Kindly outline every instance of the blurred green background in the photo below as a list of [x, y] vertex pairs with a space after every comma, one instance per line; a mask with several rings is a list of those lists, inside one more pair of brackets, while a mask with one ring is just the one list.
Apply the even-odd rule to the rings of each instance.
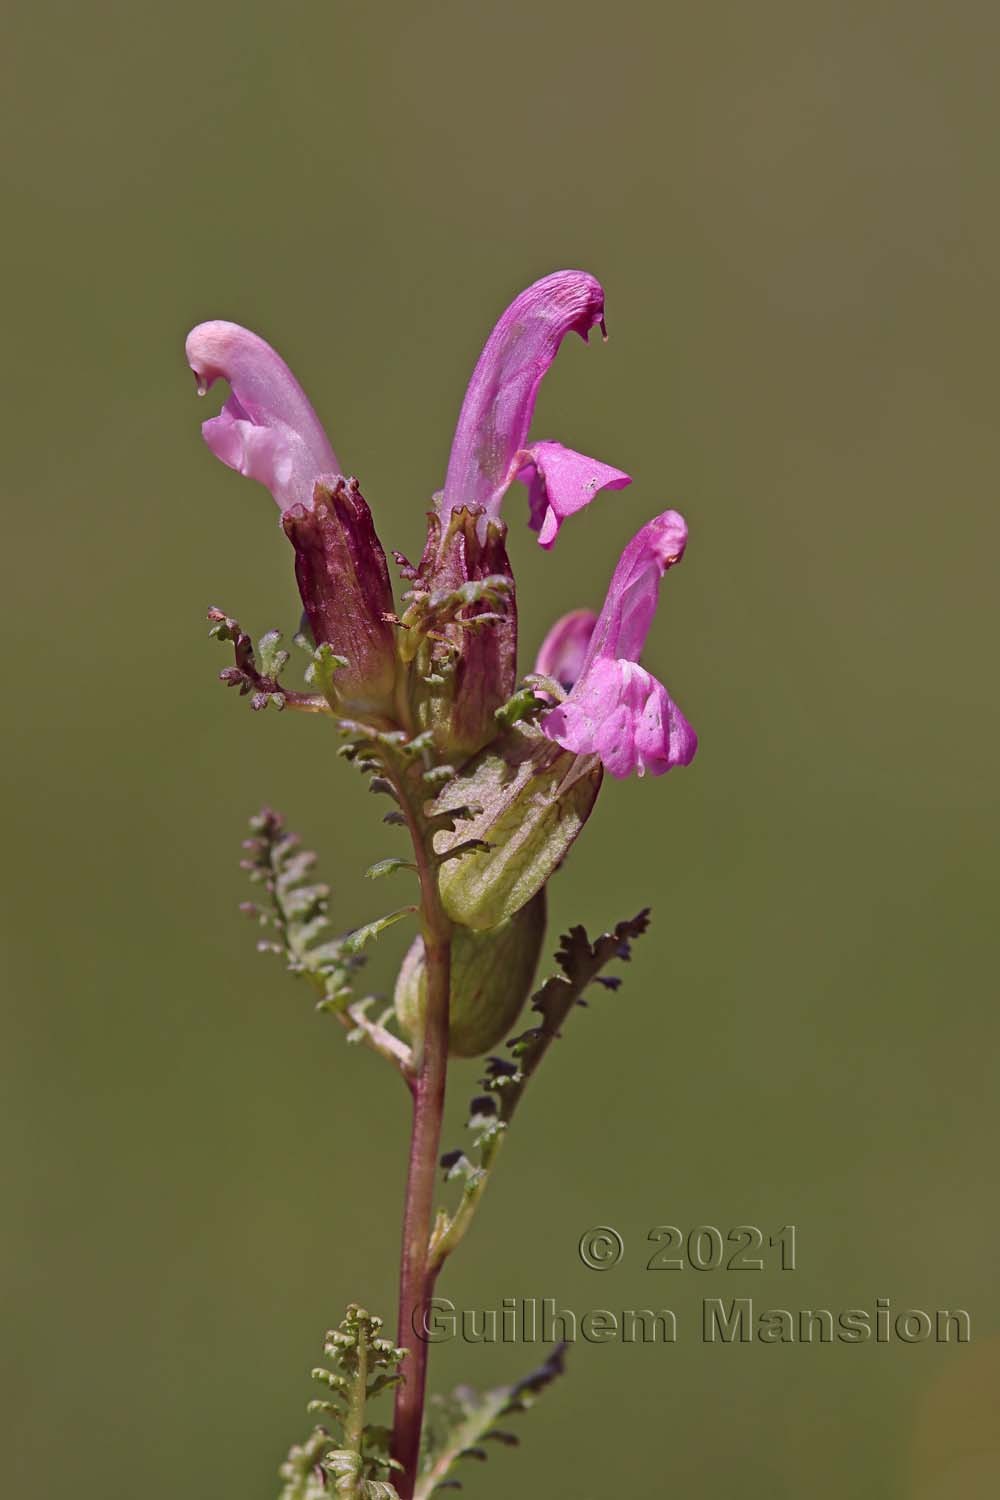
[[[566, 264], [592, 269], [607, 285], [610, 343], [568, 342], [542, 393], [535, 429], [631, 470], [633, 488], [601, 499], [543, 556], [511, 505], [525, 664], [555, 614], [600, 599], [619, 546], [653, 512], [677, 504], [691, 523], [686, 562], [669, 577], [647, 655], [701, 734], [696, 764], [660, 782], [610, 784], [553, 895], [553, 933], [574, 919], [599, 927], [651, 902], [655, 919], [620, 992], [577, 1014], [526, 1105], [474, 1232], [440, 1287], [463, 1307], [551, 1295], [570, 1308], [674, 1306], [682, 1329], [674, 1348], [577, 1344], [568, 1378], [519, 1424], [523, 1447], [464, 1474], [468, 1494], [883, 1497], [993, 1496], [998, 1482], [996, 1212], [995, 669], [986, 627], [996, 568], [997, 8], [989, 3], [507, 4], [68, 4], [13, 1], [3, 44], [3, 368], [6, 649], [4, 903], [3, 1467], [5, 1492], [31, 1500], [273, 1496], [284, 1451], [308, 1431], [309, 1369], [349, 1297], [393, 1316], [406, 1112], [402, 1089], [375, 1058], [350, 1052], [302, 988], [254, 954], [237, 861], [247, 815], [269, 800], [320, 848], [343, 928], [383, 909], [362, 868], [398, 847], [320, 722], [250, 712], [214, 681], [226, 653], [205, 638], [204, 607], [218, 602], [256, 631], [298, 620], [289, 553], [267, 493], [224, 471], [205, 450], [182, 338], [196, 320], [231, 317], [270, 337], [293, 365], [372, 504], [385, 545], [418, 552], [426, 498], [440, 484], [464, 383], [495, 315], [530, 279]], [[971, 1346], [704, 1347], [696, 1333], [700, 1298], [740, 1295], [777, 1306], [968, 1308]], [[651, 1226], [798, 1225], [796, 1273], [647, 1273]], [[434, 1351], [432, 1384], [495, 1383], [537, 1363], [541, 1349], [454, 1345]], [[596, 1223], [620, 1229], [626, 1258], [603, 1275], [578, 1262], [576, 1240]], [[456, 1067], [447, 1140], [456, 1141], [475, 1066]], [[389, 936], [372, 964], [372, 983], [386, 989], [405, 938]]]

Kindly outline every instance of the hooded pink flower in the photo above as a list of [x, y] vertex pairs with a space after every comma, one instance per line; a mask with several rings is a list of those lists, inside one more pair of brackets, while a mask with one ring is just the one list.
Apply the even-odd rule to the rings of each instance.
[[393, 711], [396, 658], [393, 628], [389, 621], [395, 606], [386, 561], [368, 507], [356, 482], [343, 479], [337, 457], [306, 395], [285, 362], [267, 342], [251, 331], [227, 321], [210, 321], [193, 328], [186, 341], [186, 355], [202, 395], [220, 378], [230, 383], [230, 393], [219, 414], [201, 425], [208, 448], [226, 465], [266, 485], [280, 508], [282, 526], [294, 549], [296, 574], [305, 613], [316, 644], [327, 644], [348, 663], [337, 673], [337, 691], [347, 711], [388, 715]]
[[566, 334], [573, 330], [586, 341], [594, 323], [604, 328], [604, 293], [599, 281], [584, 272], [567, 270], [540, 279], [519, 295], [500, 318], [484, 348], [468, 386], [453, 441], [440, 506], [442, 520], [457, 507], [481, 507], [490, 519], [499, 519], [502, 500], [514, 479], [521, 479], [529, 489], [530, 522], [542, 547], [550, 548], [564, 519], [587, 505], [601, 489], [623, 489], [631, 480], [624, 472], [547, 440], [526, 447], [538, 389]]
[[343, 473], [337, 457], [305, 393], [280, 355], [262, 338], [239, 325], [224, 321], [210, 321], [193, 328], [186, 341], [186, 355], [197, 381], [199, 395], [204, 395], [219, 378], [228, 381], [232, 390], [219, 415], [204, 422], [201, 431], [210, 450], [227, 466], [266, 485], [283, 512], [298, 504], [311, 508], [315, 483], [321, 477], [331, 480]]
[[[676, 511], [666, 511], [643, 527], [625, 548], [614, 573], [603, 608], [594, 626], [579, 666], [579, 675], [566, 700], [541, 719], [542, 732], [563, 747], [580, 754], [597, 754], [611, 775], [621, 778], [633, 772], [658, 774], [691, 762], [697, 747], [697, 736], [662, 684], [638, 663], [648, 634], [664, 572], [683, 557], [687, 536], [686, 523]], [[559, 677], [558, 643], [579, 646], [580, 623], [575, 632], [568, 624], [575, 616], [567, 616], [552, 629], [543, 646], [558, 668], [548, 674]]]

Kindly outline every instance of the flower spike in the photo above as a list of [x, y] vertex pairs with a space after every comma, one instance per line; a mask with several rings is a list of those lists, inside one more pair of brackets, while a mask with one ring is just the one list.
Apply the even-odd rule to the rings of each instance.
[[193, 328], [186, 341], [187, 360], [195, 375], [199, 395], [204, 395], [219, 377], [227, 381], [232, 390], [219, 415], [203, 423], [202, 432], [209, 449], [227, 466], [266, 485], [283, 512], [298, 503], [311, 508], [315, 482], [322, 476], [331, 478], [342, 473], [337, 457], [305, 393], [280, 355], [258, 335], [236, 324], [224, 321], [210, 321]]
[[566, 334], [572, 330], [586, 340], [595, 323], [604, 331], [604, 290], [596, 279], [584, 272], [567, 270], [545, 277], [523, 291], [501, 316], [484, 348], [467, 389], [453, 441], [440, 507], [443, 518], [459, 507], [481, 507], [489, 518], [498, 519], [503, 498], [515, 477], [529, 485], [530, 525], [539, 532], [539, 544], [550, 548], [564, 518], [583, 507], [603, 488], [621, 489], [631, 481], [628, 474], [549, 441], [526, 447], [538, 389]]
[[[601, 613], [581, 608], [557, 620], [541, 645], [534, 672], [518, 687], [518, 606], [501, 505], [515, 478], [527, 487], [530, 525], [548, 549], [565, 521], [603, 490], [627, 486], [628, 474], [530, 433], [539, 386], [568, 332], [604, 331], [604, 291], [592, 276], [567, 269], [532, 284], [505, 310], [482, 351], [463, 402], [442, 492], [435, 496], [417, 565], [393, 552], [405, 587], [397, 607], [384, 551], [358, 480], [345, 475], [308, 398], [279, 354], [253, 332], [228, 322], [203, 322], [188, 335], [186, 353], [202, 396], [219, 379], [229, 384], [223, 409], [201, 429], [216, 458], [270, 489], [291, 551], [304, 614], [295, 642], [308, 656], [303, 692], [282, 680], [290, 659], [275, 629], [254, 642], [233, 617], [211, 609], [212, 635], [233, 645], [234, 661], [219, 677], [248, 697], [253, 709], [290, 707], [331, 722], [343, 755], [392, 806], [382, 823], [407, 833], [411, 848], [371, 863], [368, 879], [399, 875], [416, 886], [411, 899], [337, 936], [312, 856], [269, 810], [255, 820], [244, 866], [267, 899], [242, 908], [264, 934], [256, 945], [311, 982], [318, 1005], [399, 1072], [413, 1103], [402, 1239], [397, 1340], [382, 1338], [380, 1321], [353, 1302], [325, 1342], [328, 1366], [312, 1372], [326, 1390], [308, 1409], [323, 1421], [282, 1466], [283, 1497], [374, 1496], [418, 1500], [449, 1486], [455, 1459], [484, 1456], [483, 1439], [516, 1440], [495, 1422], [530, 1402], [563, 1366], [561, 1344], [539, 1370], [510, 1386], [424, 1401], [436, 1277], [468, 1230], [525, 1084], [591, 984], [619, 985], [603, 972], [647, 927], [648, 908], [592, 941], [574, 924], [559, 942], [556, 971], [528, 999], [546, 927], [547, 889], [592, 813], [606, 774], [661, 773], [692, 760], [697, 738], [661, 683], [640, 664], [664, 573], [683, 556], [688, 532], [682, 516], [667, 510], [639, 530], [617, 561]], [[419, 922], [385, 1011], [370, 1013], [376, 994], [355, 997], [354, 979], [371, 941], [411, 915]], [[470, 1110], [468, 1149], [440, 1151], [449, 1058], [474, 1058], [492, 1049]], [[292, 774], [310, 800], [326, 803], [328, 773], [297, 761]], [[383, 1117], [379, 1098], [361, 1089], [351, 1125], [362, 1134]], [[454, 1205], [435, 1211], [435, 1163], [460, 1190]], [[367, 1402], [394, 1387], [393, 1429], [370, 1417]]]
[[[542, 733], [563, 747], [579, 754], [596, 753], [611, 774], [621, 779], [632, 772], [660, 774], [692, 760], [697, 747], [697, 736], [662, 684], [639, 664], [638, 659], [649, 632], [664, 572], [682, 558], [688, 534], [684, 520], [676, 511], [667, 511], [645, 525], [626, 547], [615, 570], [603, 608], [590, 637], [577, 680], [566, 700], [541, 720]], [[558, 623], [546, 640], [545, 647], [566, 624], [565, 620]]]

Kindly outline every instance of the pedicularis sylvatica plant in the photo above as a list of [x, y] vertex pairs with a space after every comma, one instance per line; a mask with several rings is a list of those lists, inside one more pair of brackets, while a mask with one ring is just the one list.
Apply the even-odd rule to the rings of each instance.
[[[212, 634], [233, 646], [235, 662], [220, 673], [260, 710], [269, 706], [315, 714], [340, 739], [339, 752], [393, 805], [383, 820], [409, 839], [404, 853], [374, 863], [366, 874], [411, 882], [413, 900], [342, 936], [330, 926], [327, 887], [314, 881], [315, 858], [269, 809], [254, 818], [243, 865], [263, 894], [245, 908], [265, 931], [259, 946], [280, 956], [319, 993], [318, 1005], [391, 1065], [413, 1097], [396, 1341], [381, 1336], [381, 1321], [353, 1302], [324, 1343], [330, 1367], [314, 1371], [326, 1394], [310, 1406], [321, 1423], [283, 1466], [283, 1500], [319, 1500], [324, 1494], [408, 1500], [456, 1483], [452, 1467], [488, 1439], [517, 1440], [496, 1422], [526, 1407], [561, 1369], [562, 1349], [514, 1386], [425, 1399], [428, 1340], [420, 1335], [436, 1281], [478, 1210], [526, 1085], [590, 984], [619, 985], [603, 972], [648, 925], [645, 910], [592, 941], [578, 925], [560, 940], [555, 972], [532, 994], [528, 1024], [517, 1022], [531, 992], [546, 925], [546, 888], [594, 808], [604, 775], [659, 774], [692, 761], [696, 735], [661, 683], [640, 662], [664, 573], [684, 556], [687, 525], [668, 509], [639, 528], [616, 564], [601, 612], [579, 609], [554, 624], [538, 650], [534, 671], [517, 684], [517, 605], [501, 507], [515, 480], [526, 486], [530, 523], [542, 548], [552, 549], [562, 524], [602, 492], [626, 487], [628, 474], [550, 441], [528, 442], [537, 390], [566, 333], [604, 329], [604, 289], [587, 273], [562, 270], [531, 285], [504, 312], [484, 347], [461, 408], [443, 487], [433, 500], [423, 552], [416, 566], [394, 552], [403, 590], [396, 602], [385, 555], [357, 479], [347, 477], [305, 394], [279, 355], [258, 335], [227, 321], [204, 322], [190, 333], [185, 349], [201, 395], [222, 378], [231, 394], [201, 431], [215, 457], [270, 490], [291, 547], [304, 615], [295, 643], [305, 653], [304, 688], [284, 684], [289, 656], [272, 630], [255, 644], [235, 619], [211, 609]], [[354, 991], [365, 948], [391, 925], [407, 919], [417, 927], [385, 1013]], [[449, 1057], [485, 1057], [479, 1093], [471, 1102], [468, 1148], [441, 1153], [440, 1135]], [[391, 1387], [396, 1399], [392, 1427], [370, 1419], [369, 1402]], [[450, 1206], [435, 1209], [435, 1184], [442, 1169]]]

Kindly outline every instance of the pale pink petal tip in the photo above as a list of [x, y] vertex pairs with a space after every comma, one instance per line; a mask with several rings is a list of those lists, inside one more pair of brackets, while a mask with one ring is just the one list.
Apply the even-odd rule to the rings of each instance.
[[186, 338], [186, 357], [195, 375], [199, 395], [204, 395], [220, 377], [228, 382], [232, 391], [219, 414], [204, 423], [201, 431], [209, 448], [224, 464], [266, 485], [283, 511], [298, 503], [310, 506], [317, 478], [340, 473], [339, 461], [308, 399], [282, 357], [258, 335], [231, 322], [215, 321], [199, 324]]

